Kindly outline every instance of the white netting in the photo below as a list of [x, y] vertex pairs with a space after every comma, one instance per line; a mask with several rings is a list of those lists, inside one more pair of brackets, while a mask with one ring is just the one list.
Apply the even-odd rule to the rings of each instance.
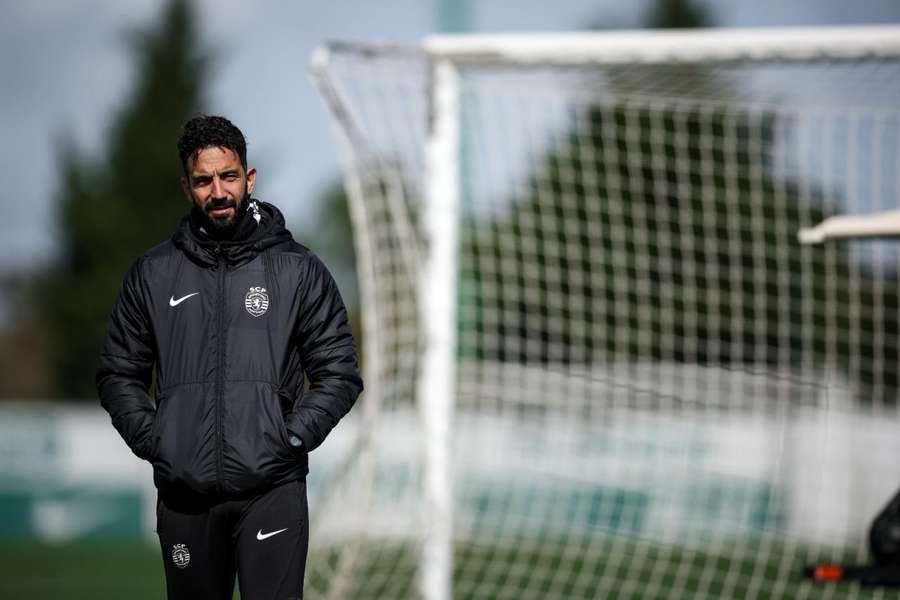
[[[795, 233], [833, 214], [894, 209], [900, 192], [900, 62], [862, 59], [849, 62], [747, 62], [566, 67], [472, 65], [461, 69], [456, 393], [452, 437], [454, 496], [454, 598], [739, 598], [856, 596], [857, 587], [820, 588], [801, 580], [803, 565], [822, 560], [865, 561], [869, 521], [900, 485], [898, 339], [900, 328], [899, 245], [881, 240], [801, 247]], [[428, 525], [421, 521], [421, 441], [415, 394], [422, 346], [416, 294], [427, 245], [420, 223], [424, 208], [429, 62], [423, 53], [335, 50], [327, 74], [347, 155], [347, 181], [355, 219], [365, 322], [366, 384], [359, 457], [335, 484], [341, 502], [320, 503], [307, 589], [310, 597], [401, 598], [416, 596], [417, 545]]]

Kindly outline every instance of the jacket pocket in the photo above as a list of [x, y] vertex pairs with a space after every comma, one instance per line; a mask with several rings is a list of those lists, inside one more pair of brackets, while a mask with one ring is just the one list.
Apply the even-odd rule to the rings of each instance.
[[226, 388], [226, 413], [223, 443], [223, 462], [226, 491], [245, 492], [268, 488], [294, 477], [300, 465], [296, 455], [290, 451], [279, 398], [273, 384], [262, 382], [234, 382]]
[[297, 448], [291, 445], [289, 439], [291, 434], [287, 429], [285, 418], [284, 406], [294, 406], [294, 399], [289, 396], [285, 391], [277, 387], [274, 390], [279, 402], [278, 420], [282, 436], [282, 441], [286, 449], [295, 457], [304, 461], [307, 453], [305, 447]]
[[151, 461], [154, 468], [154, 481], [160, 491], [179, 493], [186, 490], [203, 494], [217, 487], [217, 461], [216, 411], [211, 401], [212, 391], [203, 384], [188, 383], [174, 386], [166, 390], [161, 396], [153, 429], [154, 450]]

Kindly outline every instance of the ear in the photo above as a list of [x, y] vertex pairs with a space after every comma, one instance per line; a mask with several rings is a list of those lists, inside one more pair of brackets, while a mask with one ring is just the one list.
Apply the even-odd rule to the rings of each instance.
[[247, 174], [247, 193], [248, 195], [252, 193], [254, 189], [255, 185], [256, 175], [256, 169], [253, 167], [249, 167]]
[[190, 185], [186, 177], [181, 177], [180, 181], [182, 190], [185, 196], [189, 203], [193, 203], [193, 199], [190, 193]]

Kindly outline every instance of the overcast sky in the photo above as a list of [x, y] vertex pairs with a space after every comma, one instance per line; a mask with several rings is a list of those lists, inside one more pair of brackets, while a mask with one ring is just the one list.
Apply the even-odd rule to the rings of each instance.
[[[101, 152], [109, 123], [128, 92], [133, 72], [127, 37], [158, 17], [165, 0], [0, 0], [4, 17], [0, 23], [0, 76], [3, 90], [0, 129], [4, 143], [0, 145], [6, 182], [0, 193], [0, 269], [27, 267], [48, 259], [54, 250], [54, 202], [57, 191], [57, 144], [64, 134], [74, 138], [87, 153]], [[290, 223], [300, 223], [326, 184], [338, 177], [338, 159], [326, 112], [306, 72], [312, 49], [328, 39], [389, 40], [413, 43], [437, 28], [437, 0], [331, 0], [325, 3], [296, 0], [196, 0], [204, 39], [220, 51], [208, 111], [227, 115], [244, 131], [250, 145], [251, 160], [260, 170], [256, 195], [282, 207]], [[470, 24], [473, 31], [558, 31], [582, 29], [599, 22], [618, 27], [637, 27], [647, 0], [624, 2], [617, 0], [471, 0]], [[724, 26], [749, 26], [900, 22], [900, 0], [754, 0], [709, 0], [716, 24]]]

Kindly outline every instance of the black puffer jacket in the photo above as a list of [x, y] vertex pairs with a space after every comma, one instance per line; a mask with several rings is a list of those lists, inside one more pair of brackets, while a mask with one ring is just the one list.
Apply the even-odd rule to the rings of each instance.
[[[279, 211], [272, 205], [259, 203], [261, 221], [244, 241], [218, 243], [204, 237], [186, 217], [172, 238], [141, 256], [127, 274], [112, 313], [97, 375], [100, 399], [121, 436], [136, 455], [153, 463], [156, 487], [167, 497], [237, 497], [251, 495], [307, 475], [307, 452], [316, 448], [354, 403], [362, 388], [355, 347], [343, 302], [327, 269], [308, 249], [294, 242]], [[288, 431], [303, 440], [302, 450], [289, 446]], [[155, 403], [148, 394], [154, 367], [157, 372]], [[309, 383], [304, 392], [304, 373]]]

